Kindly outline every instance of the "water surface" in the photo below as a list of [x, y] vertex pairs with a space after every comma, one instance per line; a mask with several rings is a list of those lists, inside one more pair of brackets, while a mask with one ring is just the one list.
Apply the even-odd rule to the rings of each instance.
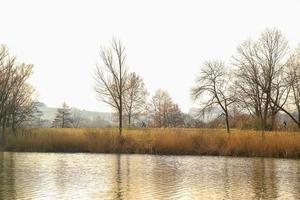
[[83, 154], [37, 153], [18, 153], [0, 152], [0, 199], [300, 199], [300, 160], [252, 158], [243, 158], [192, 156], [170, 156], [136, 155], [98, 154]]

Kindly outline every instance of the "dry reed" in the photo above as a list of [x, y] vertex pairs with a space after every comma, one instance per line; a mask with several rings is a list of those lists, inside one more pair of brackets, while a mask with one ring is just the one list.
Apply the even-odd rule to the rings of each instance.
[[81, 152], [104, 153], [136, 153], [159, 154], [190, 155], [207, 155], [230, 156], [250, 156], [269, 157], [296, 158], [300, 158], [300, 134], [297, 132], [266, 132], [262, 138], [262, 133], [258, 131], [233, 130], [229, 135], [224, 129], [185, 129], [181, 128], [175, 129], [168, 128], [162, 129], [138, 129], [124, 130], [123, 136], [119, 143], [117, 129], [66, 129], [44, 128], [42, 129], [26, 129], [19, 131], [16, 135], [10, 134], [6, 143], [5, 150], [10, 151], [58, 152]]

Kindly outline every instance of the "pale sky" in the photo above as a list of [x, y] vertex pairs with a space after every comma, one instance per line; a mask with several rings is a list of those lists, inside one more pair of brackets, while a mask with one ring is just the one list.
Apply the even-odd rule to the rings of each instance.
[[34, 72], [31, 81], [37, 92], [39, 100], [53, 107], [60, 106], [64, 100], [71, 106], [93, 111], [110, 111], [109, 107], [102, 103], [97, 101], [94, 89], [93, 71], [99, 59], [98, 55], [101, 45], [109, 45], [113, 36], [121, 39], [127, 50], [127, 61], [130, 71], [135, 71], [142, 77], [151, 95], [159, 88], [167, 90], [175, 102], [186, 112], [194, 105], [190, 98], [190, 90], [204, 60], [209, 59], [223, 59], [229, 64], [232, 55], [236, 52], [236, 47], [243, 41], [249, 38], [256, 38], [264, 29], [275, 27], [281, 30], [286, 36], [292, 48], [300, 42], [300, 1], [284, 0], [280, 1], [272, 0], [244, 0], [194, 1], [184, 0], [180, 1], [170, 0], [145, 1], [141, 0], [131, 1], [122, 0], [118, 1], [60, 0], [45, 1], [41, 0], [9, 0], [5, 1], [0, 0], [0, 43], [7, 45], [12, 53], [16, 55], [20, 61], [34, 64]]

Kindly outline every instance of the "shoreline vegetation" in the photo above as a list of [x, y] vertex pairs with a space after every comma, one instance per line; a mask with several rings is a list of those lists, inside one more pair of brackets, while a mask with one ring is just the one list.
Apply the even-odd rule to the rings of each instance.
[[[184, 113], [166, 89], [157, 89], [151, 97], [141, 76], [129, 68], [125, 46], [120, 39], [113, 38], [110, 45], [101, 47], [93, 75], [95, 92], [99, 101], [108, 105], [113, 113], [108, 117], [101, 116], [100, 113], [91, 117], [81, 114], [79, 110], [73, 109], [64, 102], [61, 108], [57, 108], [54, 118], [50, 117], [46, 120], [47, 113], [41, 106], [42, 102], [36, 102], [34, 96], [34, 89], [29, 81], [33, 71], [33, 65], [20, 62], [15, 56], [10, 54], [7, 46], [0, 44], [0, 145], [2, 150], [11, 151], [60, 152], [124, 153], [187, 155], [248, 156], [263, 157], [300, 158], [300, 132], [287, 132], [288, 129], [300, 128], [300, 47], [288, 51], [289, 47], [288, 41], [283, 33], [277, 28], [268, 28], [255, 39], [248, 39], [239, 44], [229, 63], [218, 59], [211, 59], [203, 61], [194, 83], [190, 90], [190, 97], [198, 106], [190, 108], [188, 113]], [[105, 120], [111, 126], [118, 126], [118, 128], [86, 129], [78, 127], [104, 127], [100, 120]], [[123, 127], [186, 127], [184, 128], [157, 128], [127, 129]], [[225, 125], [226, 129], [194, 129], [189, 127], [223, 127]], [[277, 132], [278, 128], [286, 131]], [[91, 124], [86, 123], [91, 119]], [[232, 128], [248, 129], [241, 130]]]
[[171, 155], [197, 155], [220, 156], [262, 157], [283, 158], [300, 158], [300, 136], [299, 132], [289, 132], [283, 131], [273, 132], [261, 131], [233, 129], [231, 134], [226, 133], [226, 129], [212, 129], [172, 128], [154, 128], [132, 129], [124, 129], [122, 137], [119, 143], [118, 136], [118, 129], [108, 128], [37, 128], [33, 129], [23, 129], [18, 131], [15, 135], [9, 133], [3, 151], [32, 152], [64, 152], [73, 153], [77, 152], [98, 153], [117, 153], [140, 154]]

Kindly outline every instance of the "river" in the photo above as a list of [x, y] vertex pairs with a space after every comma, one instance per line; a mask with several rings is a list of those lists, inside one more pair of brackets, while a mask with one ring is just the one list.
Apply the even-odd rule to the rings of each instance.
[[99, 154], [76, 153], [72, 154], [62, 153], [22, 153], [0, 152], [0, 199], [128, 199], [300, 199], [300, 160], [284, 159], [256, 158], [212, 157], [206, 156], [174, 156]]

